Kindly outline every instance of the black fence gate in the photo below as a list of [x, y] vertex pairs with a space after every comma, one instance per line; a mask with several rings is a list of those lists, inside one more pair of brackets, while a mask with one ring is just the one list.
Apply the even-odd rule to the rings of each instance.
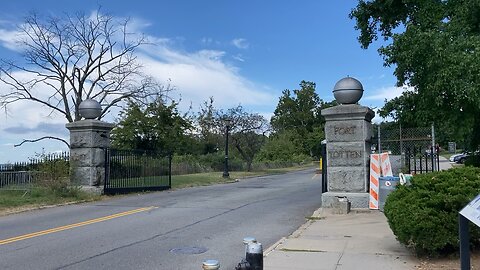
[[105, 179], [104, 194], [115, 194], [132, 192], [165, 190], [171, 188], [171, 155], [166, 155], [161, 153], [155, 152], [132, 150], [128, 150], [106, 149], [105, 154]]
[[[390, 154], [390, 159], [392, 162], [392, 167], [397, 167], [398, 171], [415, 174], [425, 173], [439, 170], [439, 147], [431, 148], [436, 145], [435, 140], [435, 130], [433, 125], [430, 127], [424, 127], [404, 128], [400, 125], [397, 126], [387, 123], [385, 124], [376, 125], [377, 131], [376, 138], [372, 141], [374, 150], [378, 153], [386, 152]], [[396, 164], [391, 160], [397, 160]]]
[[406, 148], [405, 155], [406, 162], [405, 162], [407, 173], [412, 174], [418, 174], [431, 172], [435, 171], [439, 171], [439, 149], [437, 146], [434, 150], [433, 146], [426, 150], [419, 148], [414, 147], [412, 148]]
[[326, 143], [322, 143], [321, 148], [321, 168], [320, 168], [322, 176], [322, 193], [328, 192], [328, 188], [327, 169], [327, 160]]

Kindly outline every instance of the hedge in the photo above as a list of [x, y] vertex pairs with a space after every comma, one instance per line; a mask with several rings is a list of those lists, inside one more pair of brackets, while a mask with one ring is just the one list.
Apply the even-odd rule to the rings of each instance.
[[[391, 229], [399, 241], [411, 248], [419, 255], [436, 256], [457, 253], [459, 249], [458, 226], [458, 212], [471, 200], [480, 193], [480, 168], [468, 167], [462, 167], [443, 171], [413, 176], [410, 186], [400, 186], [387, 197], [384, 211]], [[476, 248], [480, 246], [480, 229], [471, 223], [470, 229], [471, 247]]]

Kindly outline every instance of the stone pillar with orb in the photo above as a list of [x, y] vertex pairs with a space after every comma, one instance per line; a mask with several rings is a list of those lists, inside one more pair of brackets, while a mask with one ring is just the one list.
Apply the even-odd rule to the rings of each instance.
[[326, 120], [325, 127], [325, 133], [327, 144], [326, 148], [327, 154], [327, 192], [322, 194], [322, 206], [327, 208], [332, 206], [341, 198], [347, 198], [353, 208], [368, 208], [369, 194], [369, 171], [371, 140], [373, 134], [371, 121], [375, 114], [370, 108], [357, 104], [363, 94], [363, 87], [359, 80], [351, 77], [346, 77], [337, 82], [333, 91], [335, 98], [339, 105], [322, 110], [321, 113]]
[[97, 193], [103, 192], [103, 186], [105, 179], [105, 149], [110, 147], [110, 133], [114, 126], [113, 124], [94, 119], [99, 117], [101, 113], [101, 106], [97, 101], [90, 99], [86, 99], [79, 105], [79, 114], [86, 119], [66, 124], [66, 128], [70, 130], [70, 177], [73, 184], [81, 186], [83, 189]]

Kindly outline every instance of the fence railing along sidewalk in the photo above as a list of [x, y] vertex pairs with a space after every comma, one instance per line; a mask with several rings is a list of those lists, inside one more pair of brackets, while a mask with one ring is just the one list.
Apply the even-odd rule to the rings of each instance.
[[69, 161], [69, 155], [67, 151], [63, 153], [59, 153], [44, 155], [37, 158], [33, 158], [26, 162], [18, 162], [10, 164], [4, 164], [0, 165], [0, 188], [3, 190], [23, 190], [28, 189], [38, 184], [40, 180], [44, 179], [54, 174], [61, 174], [68, 177], [69, 167], [68, 163]]

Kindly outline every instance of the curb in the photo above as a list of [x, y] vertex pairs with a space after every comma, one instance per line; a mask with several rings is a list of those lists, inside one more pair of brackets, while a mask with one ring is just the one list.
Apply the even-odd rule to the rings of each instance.
[[[298, 238], [310, 225], [316, 221], [317, 220], [310, 220], [306, 219], [306, 222], [288, 236], [287, 237], [283, 237], [275, 243], [267, 248], [263, 253], [263, 257], [266, 257], [275, 250], [276, 250], [276, 248], [282, 244], [290, 238]], [[318, 211], [319, 211], [323, 208], [319, 208], [312, 214], [312, 218], [313, 217], [318, 215]]]
[[287, 239], [286, 237], [282, 237], [282, 238], [272, 245], [266, 249], [263, 253], [263, 257], [266, 257], [272, 252], [280, 245], [284, 243]]

